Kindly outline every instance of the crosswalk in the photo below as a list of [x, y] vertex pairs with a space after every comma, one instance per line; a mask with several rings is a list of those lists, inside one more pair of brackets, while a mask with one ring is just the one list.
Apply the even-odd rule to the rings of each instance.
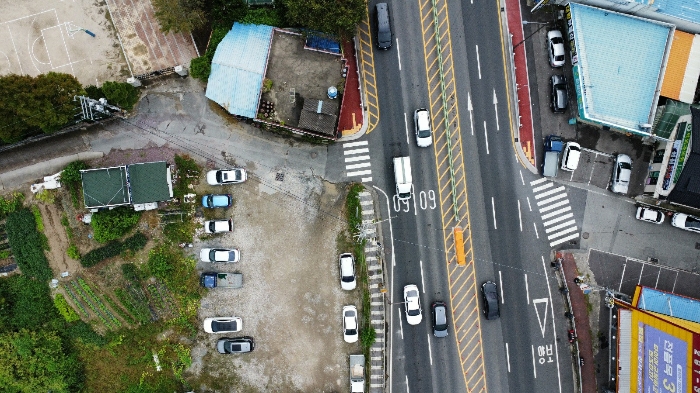
[[576, 224], [569, 202], [565, 187], [564, 186], [556, 187], [554, 183], [545, 178], [541, 178], [530, 182], [535, 195], [536, 207], [541, 216], [547, 239], [550, 243], [550, 248], [579, 237], [579, 229]]
[[347, 177], [361, 177], [361, 183], [372, 182], [371, 172], [372, 173], [369, 153], [368, 142], [365, 141], [343, 143], [344, 156]]

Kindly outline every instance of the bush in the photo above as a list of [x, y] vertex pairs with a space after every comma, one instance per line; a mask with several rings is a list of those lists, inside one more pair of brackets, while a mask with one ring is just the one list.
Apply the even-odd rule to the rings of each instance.
[[32, 213], [34, 216], [36, 224], [36, 227], [39, 232], [44, 232], [44, 227], [40, 210], [39, 209], [36, 205], [32, 205], [31, 208]]
[[67, 322], [71, 322], [75, 321], [80, 320], [79, 316], [75, 311], [68, 303], [63, 295], [63, 294], [58, 293], [54, 299], [54, 304], [59, 312]]
[[81, 320], [73, 323], [68, 326], [67, 330], [68, 336], [89, 345], [94, 345], [98, 347], [101, 347], [107, 344], [108, 340], [104, 337], [95, 332], [92, 327], [88, 324]]
[[7, 309], [10, 314], [9, 322], [10, 326], [16, 330], [24, 328], [32, 330], [36, 330], [47, 325], [53, 325], [53, 321], [57, 320], [63, 322], [52, 300], [46, 281], [35, 280], [25, 276], [23, 271], [23, 275], [10, 276], [2, 281], [7, 281], [7, 292], [3, 293], [4, 297], [4, 302], [3, 307]]
[[102, 247], [90, 251], [80, 258], [81, 265], [85, 267], [91, 267], [106, 259], [120, 255], [123, 251], [128, 250], [135, 252], [143, 248], [147, 241], [146, 236], [139, 232], [126, 239], [123, 243], [118, 241], [113, 241]]
[[82, 179], [80, 171], [90, 168], [85, 162], [81, 161], [75, 161], [70, 163], [65, 167], [61, 173], [60, 179], [62, 184], [71, 183], [81, 183]]
[[186, 155], [175, 155], [174, 160], [179, 179], [174, 186], [174, 195], [179, 198], [183, 198], [184, 195], [193, 191], [189, 187], [193, 179], [199, 178], [201, 174], [201, 169], [194, 159]]
[[249, 9], [246, 15], [241, 19], [241, 23], [248, 24], [260, 24], [272, 26], [277, 27], [281, 27], [281, 22], [282, 20], [277, 9], [273, 8], [257, 8], [253, 9]]
[[25, 276], [35, 278], [41, 281], [48, 281], [53, 275], [46, 257], [43, 252], [45, 245], [44, 237], [37, 231], [35, 217], [28, 209], [22, 209], [10, 214], [7, 218], [6, 223], [6, 229], [8, 236], [9, 243], [18, 265]]
[[363, 348], [369, 348], [375, 343], [376, 337], [376, 332], [373, 328], [369, 327], [371, 328], [366, 328], [361, 330], [360, 333], [360, 341]]
[[148, 264], [147, 265], [152, 275], [156, 277], [164, 280], [168, 279], [173, 269], [174, 261], [177, 257], [164, 245], [160, 244], [149, 252]]
[[0, 197], [0, 218], [5, 216], [22, 208], [22, 204], [24, 199], [24, 195], [19, 192], [13, 192], [10, 196], [6, 197]]
[[94, 85], [90, 85], [86, 87], [85, 86], [86, 95], [91, 98], [97, 100], [101, 98], [106, 98], [102, 90], [103, 89], [101, 89]]
[[75, 260], [80, 260], [81, 256], [79, 251], [76, 245], [72, 244], [70, 244], [66, 251], [66, 254], [71, 258]]
[[356, 234], [360, 225], [362, 224], [362, 219], [360, 201], [359, 197], [359, 193], [364, 189], [364, 185], [355, 183], [351, 185], [346, 201], [346, 219], [348, 223], [349, 229], [352, 234]]
[[93, 214], [91, 224], [94, 230], [94, 238], [99, 242], [103, 243], [121, 238], [129, 232], [138, 222], [142, 212], [137, 212], [128, 208], [121, 207], [110, 210], [103, 211]]
[[126, 263], [121, 266], [123, 276], [126, 280], [131, 282], [137, 285], [140, 284], [141, 278], [141, 274], [138, 268], [135, 264], [131, 263]]
[[128, 111], [131, 110], [138, 101], [140, 93], [138, 89], [128, 83], [107, 81], [103, 85], [101, 89], [110, 104], [119, 106], [121, 108]]
[[35, 194], [35, 198], [41, 202], [45, 203], [46, 204], [53, 204], [55, 200], [55, 196], [53, 191], [51, 190], [45, 189]]
[[217, 47], [229, 31], [231, 27], [230, 23], [228, 27], [220, 28], [215, 28], [212, 32], [208, 46], [204, 55], [200, 57], [193, 59], [190, 64], [190, 72], [192, 76], [205, 82], [207, 81], [210, 74], [212, 61]]

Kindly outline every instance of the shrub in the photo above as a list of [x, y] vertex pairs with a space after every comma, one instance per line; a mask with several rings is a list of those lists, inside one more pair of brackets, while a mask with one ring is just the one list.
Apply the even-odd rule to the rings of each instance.
[[0, 259], [5, 259], [10, 257], [11, 253], [9, 250], [2, 250], [4, 251], [0, 251]]
[[5, 216], [20, 209], [22, 205], [24, 199], [24, 195], [19, 192], [15, 192], [7, 197], [0, 197], [0, 218]]
[[70, 163], [65, 167], [61, 173], [60, 179], [62, 184], [71, 183], [81, 183], [82, 181], [80, 170], [84, 170], [90, 168], [85, 162], [81, 161], [75, 161]]
[[103, 89], [101, 89], [94, 85], [90, 85], [86, 87], [85, 86], [86, 95], [91, 98], [97, 100], [101, 98], [105, 98], [105, 96], [102, 90]]
[[123, 248], [133, 251], [137, 251], [144, 248], [148, 240], [148, 239], [144, 234], [140, 232], [136, 232], [135, 234], [128, 238], [123, 242]]
[[139, 221], [141, 213], [124, 207], [100, 212], [93, 214], [91, 224], [94, 230], [94, 238], [99, 242], [103, 243], [121, 238], [129, 232]]
[[156, 247], [149, 252], [148, 263], [147, 265], [152, 275], [163, 280], [167, 280], [173, 269], [174, 261], [177, 256], [172, 253], [166, 246], [161, 244]]
[[174, 184], [174, 195], [179, 198], [183, 198], [184, 195], [191, 192], [189, 186], [192, 182], [192, 179], [198, 178], [201, 174], [201, 169], [194, 159], [186, 155], [175, 155], [174, 159], [176, 168], [180, 179]]
[[27, 209], [22, 209], [10, 214], [7, 218], [6, 223], [6, 229], [8, 236], [9, 243], [18, 265], [25, 276], [35, 278], [41, 281], [48, 281], [53, 275], [43, 251], [45, 246], [45, 235], [43, 238], [36, 228], [36, 223], [34, 215]]
[[249, 9], [245, 17], [241, 19], [241, 23], [248, 24], [260, 24], [272, 26], [277, 27], [281, 27], [281, 18], [277, 9], [273, 8], [256, 8], [254, 9]]
[[39, 232], [44, 232], [44, 227], [40, 210], [39, 209], [36, 205], [32, 205], [31, 208], [32, 213], [34, 216], [36, 224], [36, 227]]
[[79, 315], [76, 312], [68, 303], [63, 295], [63, 294], [58, 293], [54, 299], [54, 304], [59, 312], [67, 322], [71, 322], [76, 321], [80, 319]]
[[69, 337], [80, 341], [85, 344], [94, 345], [98, 347], [101, 347], [107, 344], [108, 340], [94, 331], [91, 326], [81, 320], [73, 323], [68, 326], [67, 330]]
[[139, 269], [135, 264], [131, 263], [126, 263], [121, 266], [123, 276], [126, 280], [131, 282], [137, 285], [140, 284], [141, 279], [141, 275]]
[[66, 254], [71, 258], [75, 260], [80, 260], [81, 256], [79, 251], [76, 245], [72, 244], [70, 244], [66, 251]]
[[10, 325], [16, 330], [24, 328], [34, 330], [36, 330], [51, 323], [57, 319], [61, 322], [63, 322], [53, 302], [49, 292], [49, 288], [45, 281], [36, 280], [25, 276], [23, 271], [23, 275], [17, 275], [6, 278], [9, 290], [5, 295], [3, 307], [10, 311], [11, 316], [9, 319]]
[[105, 96], [110, 103], [128, 111], [131, 110], [138, 101], [140, 93], [138, 89], [128, 83], [120, 82], [106, 81], [101, 88]]
[[55, 200], [55, 196], [53, 191], [51, 190], [45, 189], [35, 194], [35, 198], [41, 202], [45, 203], [46, 204], [53, 204]]
[[90, 251], [81, 257], [80, 260], [81, 264], [85, 267], [91, 267], [104, 260], [119, 255], [126, 250], [137, 251], [143, 248], [147, 241], [146, 236], [139, 232], [126, 239], [123, 243], [118, 241], [113, 241], [104, 246]]
[[349, 229], [353, 234], [357, 233], [358, 229], [362, 222], [361, 208], [360, 203], [359, 194], [364, 188], [362, 184], [355, 183], [351, 185], [346, 201], [346, 219], [348, 223]]
[[229, 31], [231, 24], [224, 28], [215, 28], [212, 32], [208, 46], [204, 55], [200, 57], [193, 59], [190, 64], [190, 72], [192, 76], [205, 82], [207, 81], [211, 70], [211, 64], [215, 52], [218, 45], [223, 39]]
[[369, 327], [371, 328], [366, 328], [361, 330], [360, 333], [360, 341], [363, 348], [370, 348], [374, 343], [376, 339], [376, 332], [373, 328]]

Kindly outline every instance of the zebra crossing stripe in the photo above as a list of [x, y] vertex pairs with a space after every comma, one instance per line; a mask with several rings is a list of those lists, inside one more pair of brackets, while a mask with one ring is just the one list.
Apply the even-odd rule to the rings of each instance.
[[575, 224], [575, 220], [571, 220], [564, 223], [548, 228], [545, 229], [545, 233], [549, 233]]
[[535, 199], [539, 199], [556, 193], [565, 191], [565, 187], [563, 186], [556, 188], [540, 194], [535, 195]]
[[537, 202], [538, 207], [539, 206], [550, 203], [559, 199], [567, 197], [567, 195], [566, 193], [562, 193], [555, 196], [554, 197], [543, 200]]
[[361, 155], [363, 156], [346, 157], [345, 160], [346, 163], [360, 161], [370, 160], [370, 156], [368, 155]]
[[560, 216], [548, 221], [544, 222], [543, 221], [543, 226], [547, 227], [548, 226], [557, 222], [565, 220], [573, 217], [573, 213], [567, 213], [567, 214]]
[[365, 171], [348, 172], [347, 175], [348, 177], [353, 176], [358, 176], [367, 175], [372, 173], [371, 170], [363, 170]]
[[547, 183], [547, 184], [537, 187], [533, 189], [533, 192], [536, 193], [545, 189], [552, 187], [555, 184], [551, 183]]
[[577, 231], [579, 229], [575, 226], [570, 228], [569, 228], [559, 232], [553, 234], [548, 236], [548, 240], [551, 240], [566, 234]]
[[560, 244], [565, 242], [571, 240], [575, 239], [579, 237], [579, 234], [577, 233], [574, 234], [561, 239], [554, 241], [550, 243], [550, 247], [553, 247]]
[[361, 148], [359, 149], [345, 150], [344, 153], [344, 155], [352, 155], [364, 153], [369, 153], [369, 149], [367, 148]]
[[545, 212], [556, 208], [562, 206], [568, 205], [569, 201], [570, 200], [566, 199], [564, 200], [545, 207], [540, 208], [540, 213], [544, 213]]
[[372, 164], [369, 162], [365, 162], [363, 163], [346, 165], [346, 170], [355, 169], [366, 167], [368, 167]]
[[531, 187], [541, 183], [548, 181], [548, 179], [544, 177], [541, 178], [530, 182]]
[[356, 142], [352, 142], [344, 143], [343, 146], [345, 148], [359, 146], [363, 146], [368, 145], [368, 141], [358, 141]]
[[544, 220], [549, 218], [552, 217], [556, 216], [560, 214], [571, 210], [571, 206], [567, 206], [563, 208], [546, 214], [542, 215], [542, 219]]

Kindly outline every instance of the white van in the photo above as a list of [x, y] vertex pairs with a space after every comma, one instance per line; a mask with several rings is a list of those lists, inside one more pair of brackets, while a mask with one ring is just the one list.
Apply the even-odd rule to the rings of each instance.
[[407, 200], [411, 198], [412, 186], [412, 179], [410, 163], [410, 157], [395, 157], [393, 159], [396, 187], [396, 193], [400, 200]]

